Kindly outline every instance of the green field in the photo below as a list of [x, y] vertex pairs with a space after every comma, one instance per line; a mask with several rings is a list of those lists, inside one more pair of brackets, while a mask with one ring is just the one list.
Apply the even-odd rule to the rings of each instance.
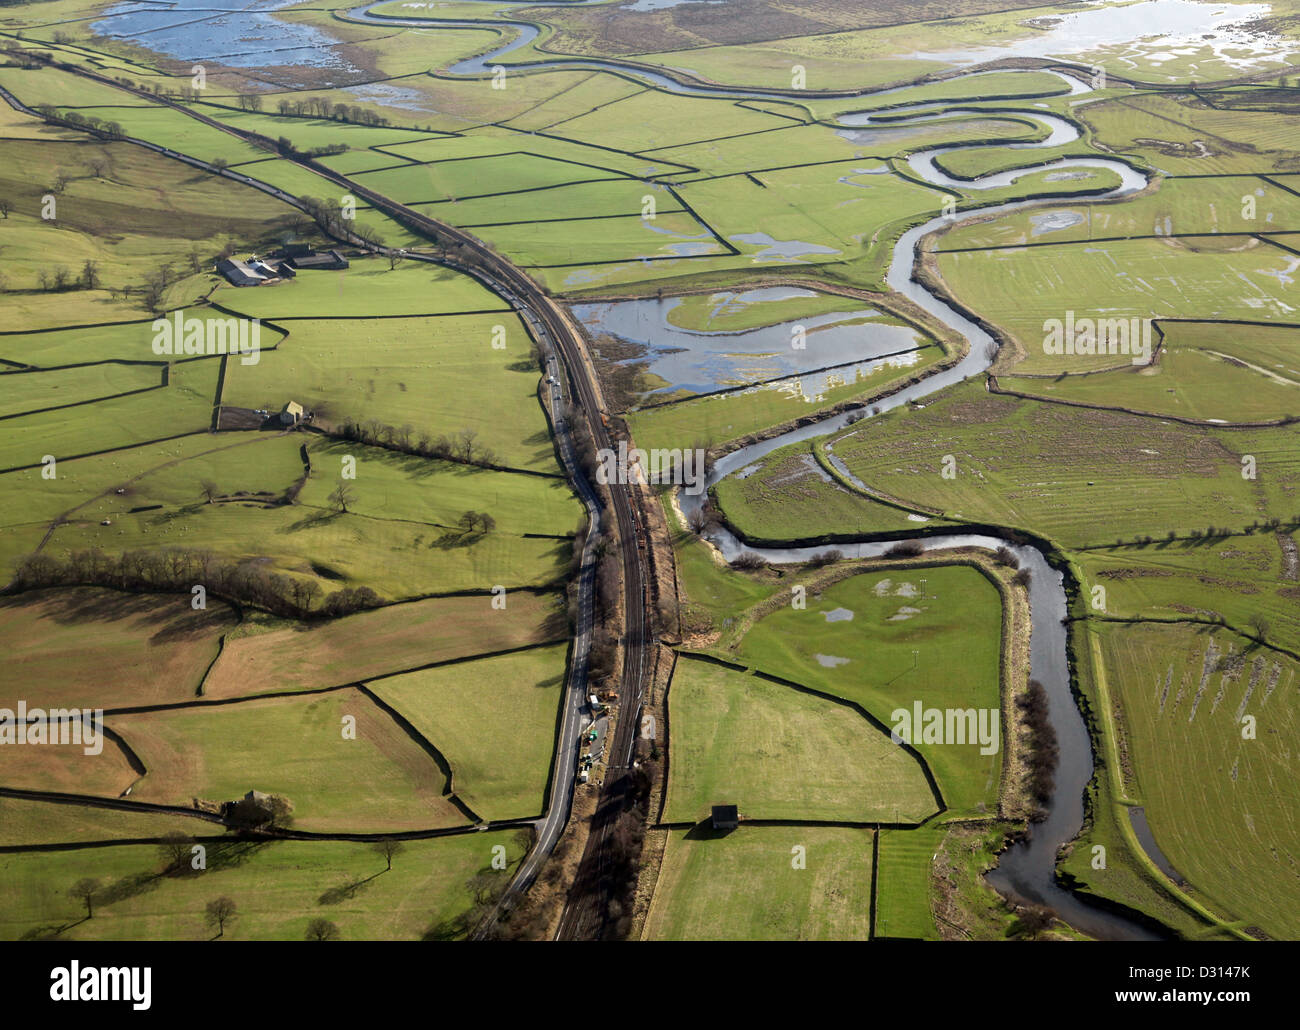
[[[1288, 743], [1296, 733], [1296, 662], [1286, 655], [1252, 646], [1251, 642], [1226, 631], [1206, 633], [1184, 626], [1107, 626], [1100, 632], [1107, 676], [1131, 761], [1131, 793], [1144, 804], [1155, 841], [1176, 870], [1194, 885], [1198, 897], [1274, 937], [1293, 938], [1297, 932], [1292, 878], [1281, 871], [1300, 831], [1289, 787], [1295, 757]], [[1256, 735], [1249, 738], [1241, 720], [1248, 715], [1256, 719]]]
[[934, 802], [918, 763], [854, 710], [812, 695], [698, 659], [680, 658], [670, 690], [670, 744], [668, 801], [663, 818], [669, 822], [695, 822], [708, 817], [711, 805], [738, 804], [742, 819], [788, 819], [806, 821], [918, 821], [934, 813]]
[[[152, 845], [93, 848], [57, 852], [0, 855], [0, 890], [5, 898], [0, 934], [3, 939], [114, 940], [209, 940], [216, 932], [204, 923], [205, 904], [226, 895], [236, 901], [237, 917], [226, 926], [226, 939], [301, 940], [311, 919], [323, 918], [335, 923], [343, 940], [437, 939], [450, 932], [448, 925], [472, 903], [464, 884], [485, 870], [492, 875], [492, 847], [503, 845], [512, 864], [520, 855], [510, 833], [500, 832], [407, 842], [388, 873], [383, 858], [361, 843], [284, 841], [233, 843], [210, 847], [208, 871], [194, 876], [160, 876], [163, 862]], [[84, 907], [65, 893], [72, 884], [89, 875], [105, 884], [92, 918], [86, 920]], [[495, 873], [504, 880], [509, 871]]]
[[[723, 653], [733, 661], [859, 704], [885, 726], [893, 728], [896, 710], [912, 711], [918, 700], [926, 709], [987, 709], [1001, 717], [1000, 685], [1001, 600], [997, 588], [976, 568], [952, 565], [860, 573], [807, 596], [804, 610], [785, 603], [758, 618], [739, 640], [729, 643]], [[947, 808], [955, 814], [987, 814], [996, 811], [1006, 733], [999, 731], [996, 749], [985, 755], [975, 742], [926, 743], [916, 738], [913, 744], [933, 770]]]
[[[132, 788], [132, 799], [165, 804], [188, 804], [194, 797], [217, 802], [237, 799], [251, 788], [286, 797], [293, 805], [293, 826], [319, 832], [379, 832], [435, 828], [463, 823], [465, 817], [443, 797], [444, 782], [432, 757], [390, 717], [359, 691], [348, 689], [324, 695], [244, 701], [237, 705], [202, 706], [111, 717], [107, 724], [129, 742], [148, 771]], [[355, 724], [355, 739], [346, 736], [348, 718]], [[279, 742], [273, 752], [265, 747], [267, 739]]]
[[536, 815], [543, 811], [565, 672], [566, 645], [557, 645], [410, 672], [370, 682], [368, 687], [410, 721], [420, 733], [440, 750], [450, 764], [455, 792], [483, 819], [498, 820]]
[[[694, 830], [672, 830], [642, 939], [652, 940], [867, 940], [870, 926], [872, 831], [857, 829], [803, 826], [799, 827], [744, 827], [721, 836]], [[804, 868], [792, 867], [799, 860], [793, 850], [801, 848]]]

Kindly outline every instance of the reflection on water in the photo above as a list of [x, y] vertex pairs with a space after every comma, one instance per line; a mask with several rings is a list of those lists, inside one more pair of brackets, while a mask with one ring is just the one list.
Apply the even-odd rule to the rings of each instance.
[[179, 60], [220, 59], [226, 66], [247, 68], [287, 65], [329, 68], [352, 72], [357, 70], [334, 49], [340, 42], [323, 31], [300, 21], [273, 18], [270, 12], [289, 6], [295, 0], [252, 0], [239, 10], [214, 8], [210, 0], [177, 0], [170, 4], [142, 7], [134, 3], [121, 3], [106, 10], [102, 19], [91, 26], [98, 35], [122, 39]]
[[[667, 382], [647, 396], [681, 390], [701, 394], [770, 380], [790, 377], [764, 386], [812, 401], [821, 399], [828, 389], [854, 382], [884, 366], [907, 367], [920, 360], [916, 349], [929, 342], [911, 327], [870, 320], [883, 317], [874, 309], [827, 313], [736, 332], [703, 331], [680, 328], [668, 316], [683, 303], [683, 297], [577, 304], [573, 313], [595, 336], [608, 335], [635, 348], [636, 354], [619, 363], [643, 363], [647, 372]], [[715, 299], [714, 316], [760, 300], [774, 300], [807, 295], [807, 291], [777, 289], [724, 294]]]

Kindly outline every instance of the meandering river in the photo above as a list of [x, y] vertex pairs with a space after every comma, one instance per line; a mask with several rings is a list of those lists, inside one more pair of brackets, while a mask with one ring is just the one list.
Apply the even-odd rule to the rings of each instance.
[[[1008, 848], [987, 880], [1007, 897], [1046, 905], [1077, 929], [1101, 939], [1151, 939], [1155, 936], [1141, 925], [1095, 906], [1055, 883], [1055, 864], [1059, 848], [1078, 836], [1084, 817], [1084, 792], [1093, 772], [1091, 740], [1071, 693], [1067, 660], [1066, 602], [1062, 577], [1038, 549], [986, 535], [955, 533], [925, 537], [928, 549], [1010, 546], [1032, 577], [1029, 592], [1032, 611], [1031, 673], [1048, 691], [1050, 720], [1058, 736], [1061, 758], [1045, 821], [1034, 824], [1028, 840]], [[931, 395], [988, 368], [995, 339], [915, 277], [921, 239], [954, 223], [954, 216], [939, 215], [905, 232], [894, 247], [887, 284], [966, 339], [967, 351], [957, 364], [874, 404], [874, 410], [885, 411]], [[1106, 159], [1064, 159], [969, 180], [954, 180], [939, 169], [934, 161], [956, 147], [941, 147], [913, 154], [908, 161], [914, 175], [939, 188], [990, 189], [1005, 186], [1034, 170], [1105, 167], [1119, 176], [1120, 185], [1101, 196], [1114, 197], [1130, 194], [1146, 186], [1146, 177], [1124, 162]], [[676, 94], [780, 100], [790, 96], [778, 91], [688, 83], [630, 62], [588, 58], [557, 58], [522, 62], [521, 69], [586, 68], [616, 72]], [[826, 418], [729, 454], [716, 463], [709, 485], [786, 445], [836, 432], [850, 424], [850, 413]], [[952, 115], [941, 111], [944, 101], [839, 116], [840, 130], [866, 140], [871, 133]], [[514, 35], [489, 52], [460, 61], [449, 69], [453, 75], [488, 76], [508, 55], [537, 39], [539, 29], [529, 23], [495, 20], [492, 25], [514, 30]], [[1029, 106], [1034, 96], [1001, 109], [1037, 123], [1048, 132], [1044, 139], [1010, 146], [1028, 152], [1069, 142], [1079, 135], [1071, 121]], [[772, 563], [803, 562], [825, 547], [746, 548], [724, 527], [709, 537], [727, 559], [751, 549]], [[394, 18], [372, 15], [373, 3], [347, 12], [352, 20], [389, 25], [449, 29], [485, 27], [482, 21], [410, 17]], [[849, 558], [879, 557], [890, 544], [865, 538], [855, 543], [835, 545]], [[980, 215], [1011, 212], [1044, 202], [1022, 201], [981, 208]], [[1081, 78], [1055, 72], [1071, 95], [1087, 93], [1090, 87]], [[145, 45], [165, 45], [180, 37], [167, 32], [138, 40]], [[701, 497], [682, 493], [678, 497], [687, 514], [701, 503]], [[1027, 51], [1022, 56], [1014, 43], [998, 50], [997, 57], [1041, 56]], [[646, 0], [647, 6], [666, 6], [672, 0]], [[1185, 7], [1180, 0], [1147, 0], [1147, 4], [1175, 3]], [[844, 96], [866, 95], [863, 91], [839, 93]], [[870, 417], [865, 408], [854, 414]]]

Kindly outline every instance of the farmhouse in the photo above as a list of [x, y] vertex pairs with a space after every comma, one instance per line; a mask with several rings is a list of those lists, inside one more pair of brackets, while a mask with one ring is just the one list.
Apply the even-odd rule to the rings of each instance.
[[732, 830], [738, 828], [738, 805], [714, 805], [712, 809], [711, 825], [714, 830]]
[[284, 425], [297, 425], [302, 422], [305, 416], [303, 406], [295, 401], [291, 401], [286, 402], [279, 415], [280, 422]]

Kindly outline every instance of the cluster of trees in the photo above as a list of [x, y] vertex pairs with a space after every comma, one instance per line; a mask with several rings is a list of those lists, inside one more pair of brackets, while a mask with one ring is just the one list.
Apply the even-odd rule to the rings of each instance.
[[471, 428], [464, 428], [449, 436], [441, 435], [435, 438], [427, 432], [420, 433], [418, 438], [410, 425], [395, 427], [372, 419], [364, 422], [348, 420], [342, 423], [334, 434], [344, 439], [426, 458], [435, 458], [484, 467], [498, 467], [498, 455], [478, 442], [477, 431]]
[[[302, 196], [300, 200], [305, 210], [325, 234], [339, 239], [358, 238], [365, 246], [375, 249], [383, 248], [385, 244], [384, 238], [378, 231], [367, 225], [357, 223], [353, 220], [344, 218], [341, 211], [337, 206], [312, 196]], [[282, 137], [276, 146], [289, 156], [298, 154], [286, 138]], [[395, 266], [396, 260], [390, 260], [390, 267]], [[287, 145], [289, 150], [283, 149]]]
[[1050, 799], [1055, 785], [1055, 773], [1059, 759], [1059, 746], [1056, 733], [1049, 720], [1047, 691], [1039, 681], [1031, 680], [1026, 691], [1015, 699], [1015, 704], [1021, 711], [1028, 729], [1027, 784], [1030, 795], [1040, 807], [1033, 818], [1040, 821], [1046, 814], [1046, 806]]
[[921, 542], [914, 540], [896, 542], [884, 552], [883, 557], [919, 557], [925, 553], [925, 548]]
[[125, 135], [125, 131], [120, 123], [113, 121], [106, 121], [95, 116], [87, 116], [75, 111], [60, 111], [52, 105], [41, 105], [35, 108], [44, 121], [51, 124], [62, 125], [81, 130], [93, 132], [108, 139], [122, 139]]
[[260, 608], [285, 617], [304, 618], [319, 616], [337, 617], [380, 605], [381, 599], [370, 587], [344, 587], [321, 598], [322, 586], [315, 580], [275, 573], [258, 559], [237, 560], [205, 551], [180, 548], [130, 550], [114, 556], [95, 549], [73, 552], [63, 559], [40, 553], [29, 555], [20, 562], [14, 580], [14, 589], [23, 590], [56, 586], [93, 585], [133, 592], [173, 592], [191, 594], [193, 586], [200, 584], [209, 595]]
[[41, 291], [60, 292], [73, 289], [97, 289], [101, 283], [98, 262], [88, 258], [84, 263], [80, 274], [74, 278], [69, 270], [64, 265], [38, 271], [37, 280]]
[[484, 533], [490, 532], [496, 528], [495, 519], [487, 513], [468, 510], [458, 519], [458, 524], [463, 531], [468, 534], [477, 531]]
[[[325, 97], [308, 97], [299, 99], [282, 99], [277, 104], [279, 115], [307, 116], [369, 126], [385, 126], [389, 124], [389, 119], [362, 107], [333, 102]], [[259, 107], [254, 109], [260, 109], [260, 97], [258, 97]]]

